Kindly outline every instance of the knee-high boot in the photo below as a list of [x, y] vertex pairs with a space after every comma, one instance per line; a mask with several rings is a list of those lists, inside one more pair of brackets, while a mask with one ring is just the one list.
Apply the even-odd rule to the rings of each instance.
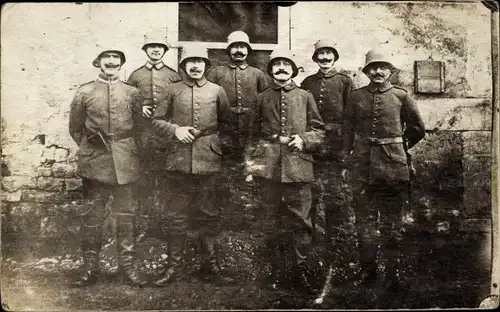
[[117, 215], [117, 242], [119, 270], [125, 282], [137, 286], [142, 286], [146, 284], [146, 281], [140, 272], [136, 260], [136, 254], [134, 237], [135, 227], [135, 215], [131, 214], [119, 213]]

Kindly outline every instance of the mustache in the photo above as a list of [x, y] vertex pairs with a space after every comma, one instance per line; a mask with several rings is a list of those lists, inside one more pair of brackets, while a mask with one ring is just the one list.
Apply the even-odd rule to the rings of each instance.
[[291, 74], [287, 71], [282, 69], [280, 69], [273, 73], [273, 74], [277, 75], [278, 74]]
[[382, 74], [375, 74], [371, 77], [375, 78], [380, 77], [380, 78], [384, 78], [384, 75]]
[[104, 64], [104, 67], [109, 68], [117, 68], [121, 65], [115, 64], [107, 63], [109, 64]]
[[246, 55], [245, 53], [240, 52], [236, 52], [231, 55], [236, 56], [241, 56], [242, 57]]
[[328, 63], [332, 61], [334, 59], [324, 58], [318, 58], [318, 62], [321, 63]]
[[194, 73], [202, 73], [203, 71], [197, 68], [191, 68], [189, 71], [189, 72]]

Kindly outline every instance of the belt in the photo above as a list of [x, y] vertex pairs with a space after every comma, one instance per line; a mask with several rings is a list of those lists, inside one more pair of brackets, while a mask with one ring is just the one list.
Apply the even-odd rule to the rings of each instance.
[[132, 131], [128, 131], [124, 133], [117, 134], [109, 133], [111, 134], [106, 134], [106, 138], [109, 140], [113, 141], [117, 141], [129, 138], [133, 136], [133, 135]]
[[381, 145], [399, 143], [403, 143], [403, 139], [400, 135], [399, 137], [378, 138], [370, 137], [356, 137], [356, 140], [360, 140], [368, 142], [374, 145]]
[[194, 138], [199, 138], [201, 137], [210, 135], [218, 133], [218, 130], [216, 129], [205, 129], [200, 131], [201, 130], [191, 131], [190, 129], [190, 133], [196, 137]]
[[326, 132], [327, 131], [335, 131], [339, 129], [342, 129], [342, 123], [324, 123]]
[[279, 134], [267, 135], [267, 134], [261, 137], [261, 138], [270, 142], [275, 143], [273, 142], [278, 142], [282, 144], [287, 144], [293, 139], [289, 136], [280, 136]]
[[244, 107], [240, 106], [235, 106], [237, 107], [232, 107], [230, 108], [233, 113], [237, 115], [245, 114], [252, 110], [249, 108]]

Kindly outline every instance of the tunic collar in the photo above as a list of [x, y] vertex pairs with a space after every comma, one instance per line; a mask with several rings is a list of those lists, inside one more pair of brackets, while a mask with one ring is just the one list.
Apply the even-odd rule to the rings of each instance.
[[207, 80], [204, 75], [202, 78], [198, 80], [195, 80], [191, 79], [186, 73], [186, 77], [183, 79], [184, 83], [191, 87], [192, 87], [196, 84], [199, 87], [201, 87], [207, 83]]
[[107, 84], [114, 84], [120, 81], [119, 76], [111, 77], [106, 76], [104, 73], [100, 73], [97, 78], [96, 81], [101, 82]]
[[161, 61], [155, 64], [152, 63], [148, 60], [145, 65], [146, 68], [150, 70], [154, 67], [158, 70], [165, 66], [163, 62], [164, 61]]
[[290, 80], [292, 81], [288, 84], [287, 85], [281, 86], [277, 84], [273, 81], [271, 84], [271, 87], [276, 90], [280, 90], [282, 88], [288, 91], [292, 90], [297, 87], [297, 86], [293, 80]]
[[383, 93], [394, 87], [389, 80], [382, 86], [377, 86], [371, 82], [369, 83], [371, 84], [367, 85], [367, 90], [372, 93], [374, 93], [378, 90]]
[[232, 61], [228, 61], [230, 62], [226, 62], [226, 65], [233, 69], [236, 69], [237, 67], [241, 69], [242, 70], [244, 70], [249, 66], [248, 63], [244, 62], [240, 64], [236, 64]]
[[338, 71], [333, 67], [325, 73], [320, 70], [318, 70], [317, 75], [322, 78], [329, 78], [334, 76], [338, 74]]

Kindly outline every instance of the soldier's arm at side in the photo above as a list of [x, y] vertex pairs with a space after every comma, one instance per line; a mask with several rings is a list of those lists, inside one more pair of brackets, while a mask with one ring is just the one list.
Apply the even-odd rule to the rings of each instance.
[[165, 96], [165, 100], [158, 104], [156, 108], [152, 117], [152, 123], [154, 131], [159, 134], [165, 137], [172, 138], [175, 134], [175, 130], [180, 126], [170, 122], [171, 115], [169, 117], [170, 108], [172, 104], [173, 100], [173, 93], [167, 90], [167, 95]]
[[402, 118], [406, 125], [404, 136], [408, 141], [408, 148], [412, 147], [425, 137], [425, 126], [422, 118], [419, 111], [416, 103], [409, 93], [406, 93], [403, 101], [402, 114]]
[[79, 146], [83, 136], [83, 132], [85, 127], [85, 123], [86, 111], [83, 99], [83, 94], [79, 89], [75, 95], [73, 99], [70, 107], [69, 124], [69, 132], [71, 136], [78, 146]]
[[348, 167], [348, 158], [351, 151], [353, 147], [354, 139], [355, 122], [356, 122], [355, 115], [356, 117], [356, 105], [354, 95], [353, 97], [351, 93], [347, 102], [344, 107], [343, 114], [342, 137], [342, 148], [340, 160], [347, 169]]
[[205, 76], [208, 81], [218, 84], [217, 74], [215, 68], [213, 67], [209, 69], [208, 70]]
[[259, 70], [259, 73], [257, 81], [257, 90], [259, 93], [261, 92], [269, 86], [268, 82], [265, 75], [262, 71]]
[[140, 135], [144, 127], [145, 119], [142, 115], [142, 105], [143, 99], [141, 94], [139, 90], [137, 89], [132, 96], [132, 109], [133, 127], [134, 137], [138, 143], [140, 139]]
[[299, 134], [304, 142], [304, 149], [308, 151], [312, 151], [316, 149], [319, 145], [323, 143], [324, 139], [325, 131], [325, 127], [321, 117], [315, 101], [311, 93], [307, 92], [307, 131]]
[[352, 78], [346, 78], [346, 81], [344, 85], [343, 100], [344, 106], [344, 110], [346, 105], [349, 102], [350, 96], [352, 92], [354, 89], [354, 84], [351, 79]]
[[223, 153], [230, 152], [231, 144], [231, 133], [235, 130], [233, 126], [232, 117], [229, 101], [226, 93], [222, 87], [220, 87], [217, 99], [218, 120], [218, 124], [219, 136], [222, 146]]

